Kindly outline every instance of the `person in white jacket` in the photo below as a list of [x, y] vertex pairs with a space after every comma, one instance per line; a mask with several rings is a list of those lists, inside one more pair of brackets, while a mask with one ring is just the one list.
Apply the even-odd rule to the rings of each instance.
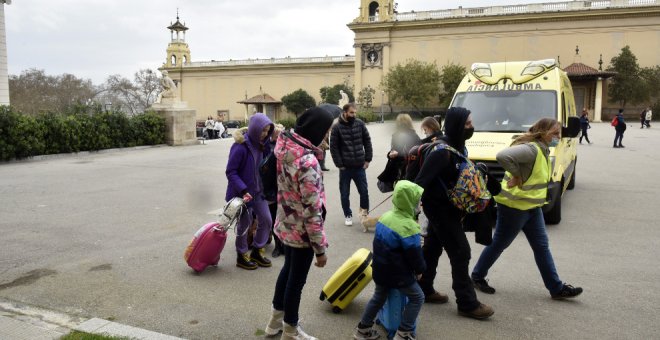
[[225, 131], [225, 128], [222, 123], [218, 120], [214, 122], [215, 138], [224, 138], [223, 135]]
[[645, 122], [644, 122], [647, 128], [649, 128], [651, 127], [650, 122], [652, 119], [652, 111], [650, 107], [648, 107], [645, 114]]

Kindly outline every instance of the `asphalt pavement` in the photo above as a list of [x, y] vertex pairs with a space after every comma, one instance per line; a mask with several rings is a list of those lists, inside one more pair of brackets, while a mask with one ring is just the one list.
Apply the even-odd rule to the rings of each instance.
[[[96, 318], [186, 339], [260, 339], [269, 316], [274, 283], [284, 258], [273, 259], [274, 267], [249, 271], [235, 267], [234, 234], [230, 235], [219, 265], [197, 276], [184, 262], [183, 253], [195, 230], [215, 217], [209, 213], [223, 206], [226, 183], [224, 171], [232, 139], [207, 141], [205, 145], [174, 147], [163, 146], [50, 157], [0, 164], [0, 300], [15, 305], [23, 304], [65, 315], [81, 322]], [[495, 295], [478, 294], [480, 300], [494, 307], [495, 315], [486, 322], [459, 317], [451, 288], [450, 269], [446, 254], [440, 260], [435, 289], [451, 294], [449, 304], [424, 306], [418, 320], [418, 339], [657, 339], [657, 307], [660, 303], [660, 265], [658, 193], [660, 189], [660, 125], [647, 130], [630, 123], [623, 141], [625, 149], [612, 149], [614, 130], [608, 123], [594, 123], [589, 131], [593, 145], [579, 144], [576, 187], [563, 197], [563, 222], [548, 228], [551, 248], [561, 279], [586, 290], [579, 298], [569, 301], [552, 301], [542, 282], [526, 239], [521, 234], [493, 267], [488, 278], [497, 291]], [[358, 223], [351, 227], [344, 226], [338, 191], [338, 171], [329, 160], [324, 180], [328, 201], [327, 235], [330, 243], [328, 265], [321, 269], [313, 266], [304, 290], [300, 310], [301, 324], [307, 332], [322, 339], [349, 339], [374, 288], [371, 283], [342, 314], [332, 314], [330, 304], [318, 300], [322, 286], [343, 261], [360, 247], [370, 248], [373, 233], [363, 233]], [[367, 125], [374, 141], [374, 160], [367, 172], [372, 207], [388, 196], [377, 191], [376, 178], [385, 165], [393, 123]], [[468, 234], [472, 247], [472, 266], [483, 248]], [[358, 210], [358, 194], [353, 185], [351, 196], [353, 210]], [[390, 206], [385, 202], [374, 214], [384, 213]]]

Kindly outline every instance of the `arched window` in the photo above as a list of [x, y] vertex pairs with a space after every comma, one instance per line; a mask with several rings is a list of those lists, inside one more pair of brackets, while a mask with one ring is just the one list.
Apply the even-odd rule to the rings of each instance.
[[374, 1], [372, 1], [369, 5], [369, 17], [375, 17], [377, 14], [379, 9], [379, 5], [378, 2]]
[[177, 56], [173, 55], [171, 57], [171, 65], [176, 65], [177, 62], [176, 57]]

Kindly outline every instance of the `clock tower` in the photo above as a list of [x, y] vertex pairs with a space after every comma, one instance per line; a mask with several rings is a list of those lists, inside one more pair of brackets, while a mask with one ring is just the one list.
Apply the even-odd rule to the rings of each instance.
[[188, 45], [185, 41], [185, 34], [188, 29], [185, 25], [185, 23], [182, 24], [179, 19], [178, 10], [177, 12], [176, 22], [167, 27], [170, 31], [171, 35], [171, 42], [168, 44], [166, 61], [164, 65], [166, 68], [179, 67], [190, 63], [190, 50]]

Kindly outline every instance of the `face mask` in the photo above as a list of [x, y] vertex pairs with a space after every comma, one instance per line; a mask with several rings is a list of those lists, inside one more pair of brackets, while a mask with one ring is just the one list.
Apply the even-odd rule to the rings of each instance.
[[474, 130], [473, 126], [472, 128], [465, 128], [463, 134], [464, 139], [466, 140], [470, 139], [473, 136]]
[[554, 136], [549, 144], [549, 147], [555, 147], [557, 146], [559, 142], [559, 138], [555, 137]]

